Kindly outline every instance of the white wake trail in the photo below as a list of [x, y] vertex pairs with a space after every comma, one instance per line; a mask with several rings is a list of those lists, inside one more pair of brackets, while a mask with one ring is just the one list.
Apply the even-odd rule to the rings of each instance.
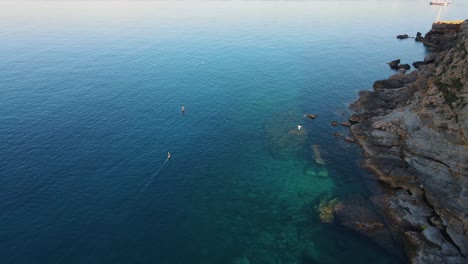
[[145, 185], [141, 188], [140, 193], [142, 193], [153, 181], [156, 176], [160, 173], [162, 169], [169, 160], [170, 159], [166, 159], [159, 168], [148, 180]]

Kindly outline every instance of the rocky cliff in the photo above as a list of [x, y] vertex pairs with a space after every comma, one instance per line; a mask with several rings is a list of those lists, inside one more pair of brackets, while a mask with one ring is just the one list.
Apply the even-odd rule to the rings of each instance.
[[404, 243], [412, 263], [468, 263], [468, 76], [468, 20], [461, 23], [435, 23], [429, 33], [424, 37], [423, 42], [433, 53], [417, 64], [419, 69], [407, 74], [402, 71], [385, 80], [374, 82], [373, 91], [360, 92], [360, 98], [350, 106], [357, 113], [349, 119], [353, 123], [350, 130], [366, 154], [365, 166], [374, 171], [380, 181], [390, 187], [389, 193], [375, 199], [375, 203], [384, 208], [392, 229]]

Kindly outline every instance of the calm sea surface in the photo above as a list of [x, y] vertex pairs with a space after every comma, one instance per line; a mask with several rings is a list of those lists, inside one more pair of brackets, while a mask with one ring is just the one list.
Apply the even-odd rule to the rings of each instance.
[[[428, 5], [428, 0], [390, 1], [350, 1], [1, 1], [0, 9], [0, 263], [253, 263], [400, 263], [399, 253], [385, 250], [358, 234], [331, 224], [322, 224], [315, 210], [321, 201], [369, 196], [367, 187], [372, 178], [357, 165], [361, 157], [359, 148], [333, 136], [333, 132], [348, 133], [347, 128], [330, 126], [332, 120], [344, 121], [348, 115], [347, 105], [356, 97], [359, 90], [370, 88], [374, 80], [384, 78], [392, 73], [384, 63], [399, 57], [405, 64], [422, 59], [427, 51], [412, 39], [401, 41], [394, 38], [398, 34], [427, 33], [439, 10]], [[441, 12], [442, 19], [461, 19], [468, 14], [468, 2], [454, 0], [452, 6]], [[317, 164], [312, 145], [320, 152], [326, 164]], [[319, 117], [313, 121], [304, 117], [304, 113], [315, 113]], [[165, 163], [168, 150], [173, 157]], [[183, 104], [186, 110], [183, 116], [179, 110]]]

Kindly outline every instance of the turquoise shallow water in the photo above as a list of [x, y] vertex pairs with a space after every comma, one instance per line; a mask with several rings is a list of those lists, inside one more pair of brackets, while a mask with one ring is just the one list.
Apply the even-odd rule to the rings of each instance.
[[[334, 132], [348, 133], [345, 128], [329, 126], [332, 120], [346, 120], [348, 103], [356, 98], [358, 90], [369, 89], [374, 80], [388, 76], [391, 72], [385, 62], [398, 58], [407, 63], [422, 59], [426, 52], [422, 45], [411, 40], [397, 41], [395, 34], [427, 32], [438, 11], [423, 1], [404, 1], [211, 2], [104, 1], [30, 2], [0, 2], [0, 149], [0, 258], [2, 263], [248, 263], [336, 263], [400, 263], [400, 252], [389, 252], [353, 232], [319, 221], [315, 209], [321, 200], [334, 198], [367, 197], [368, 174], [357, 166], [360, 150], [333, 136]], [[457, 19], [468, 10], [466, 3], [455, 3], [441, 14], [446, 18]], [[326, 164], [317, 164], [312, 145], [317, 145]], [[304, 117], [304, 113], [314, 113], [320, 116], [312, 121]], [[173, 157], [162, 166], [169, 150]], [[180, 113], [182, 103], [186, 108], [185, 116]]]

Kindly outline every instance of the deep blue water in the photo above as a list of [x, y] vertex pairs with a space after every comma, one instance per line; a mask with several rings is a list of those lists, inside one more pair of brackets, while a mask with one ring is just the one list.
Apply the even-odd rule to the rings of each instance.
[[[370, 88], [374, 80], [384, 78], [392, 73], [385, 62], [398, 58], [407, 63], [422, 59], [427, 51], [412, 40], [398, 41], [395, 34], [427, 32], [438, 11], [425, 1], [368, 1], [235, 2], [71, 1], [0, 2], [0, 263], [248, 263], [311, 263], [310, 255], [317, 263], [400, 263], [400, 252], [390, 252], [355, 233], [337, 226], [320, 222], [315, 209], [321, 200], [358, 196], [367, 197], [368, 173], [357, 166], [361, 150], [333, 136], [334, 132], [347, 133], [347, 128], [330, 126], [332, 120], [344, 121], [349, 113], [346, 106], [356, 98], [359, 90]], [[442, 13], [445, 19], [461, 19], [468, 9], [468, 4], [458, 1]], [[312, 145], [317, 145], [326, 164], [316, 164]], [[307, 120], [305, 113], [319, 114], [317, 120]], [[173, 156], [164, 164], [168, 150]], [[182, 105], [187, 109], [184, 115], [179, 112]], [[304, 126], [299, 134], [296, 125]], [[304, 261], [304, 251], [310, 258]]]

